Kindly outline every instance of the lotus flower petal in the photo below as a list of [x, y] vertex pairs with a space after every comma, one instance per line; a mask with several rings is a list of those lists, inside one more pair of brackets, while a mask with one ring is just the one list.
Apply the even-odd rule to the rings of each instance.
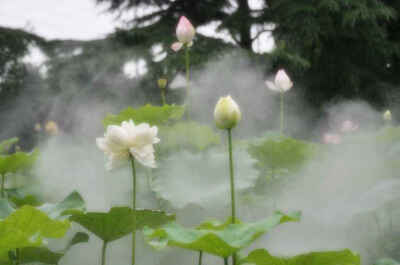
[[171, 49], [176, 52], [177, 52], [183, 47], [183, 43], [179, 42], [176, 42], [171, 45]]

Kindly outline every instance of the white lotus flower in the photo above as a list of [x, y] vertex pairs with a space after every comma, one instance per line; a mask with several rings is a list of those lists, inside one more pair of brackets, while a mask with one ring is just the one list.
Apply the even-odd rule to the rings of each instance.
[[392, 115], [390, 111], [391, 110], [386, 110], [383, 115], [383, 119], [386, 121], [391, 121], [392, 119]]
[[238, 105], [228, 94], [228, 96], [220, 98], [216, 105], [214, 113], [214, 117], [217, 127], [221, 129], [230, 129], [236, 126], [237, 124], [241, 119], [241, 113]]
[[192, 46], [193, 42], [192, 42], [195, 35], [195, 29], [191, 23], [185, 16], [181, 16], [176, 29], [176, 33], [178, 41], [172, 44], [171, 49], [172, 49], [176, 52], [180, 50], [184, 45], [191, 46]]
[[293, 85], [293, 84], [289, 77], [283, 69], [280, 69], [275, 76], [275, 78], [274, 82], [269, 81], [265, 81], [266, 86], [271, 90], [273, 91], [280, 92], [285, 92], [289, 90]]
[[136, 126], [133, 121], [129, 120], [121, 123], [121, 126], [111, 125], [107, 127], [106, 132], [103, 137], [96, 139], [97, 146], [108, 156], [108, 161], [105, 167], [109, 170], [116, 167], [121, 163], [129, 159], [129, 156], [134, 156], [132, 157], [146, 167], [156, 168], [153, 144], [157, 144], [160, 140], [157, 136], [158, 128], [155, 126], [151, 127], [146, 123], [142, 123]]

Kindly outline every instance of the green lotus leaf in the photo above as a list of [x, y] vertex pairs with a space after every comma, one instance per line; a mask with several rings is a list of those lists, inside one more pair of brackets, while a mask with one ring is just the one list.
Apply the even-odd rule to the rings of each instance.
[[[30, 264], [34, 263], [51, 264], [58, 264], [60, 260], [72, 246], [82, 243], [87, 243], [90, 237], [86, 233], [78, 232], [74, 236], [69, 242], [65, 248], [61, 251], [56, 252], [49, 249], [45, 247], [28, 247], [19, 249], [19, 264]], [[13, 260], [8, 259], [11, 256], [14, 260], [16, 257], [15, 253], [11, 252], [12, 254], [7, 257], [4, 261], [0, 260], [2, 263], [9, 264], [14, 264]]]
[[153, 106], [149, 104], [136, 109], [129, 107], [123, 110], [117, 115], [107, 115], [103, 122], [104, 126], [106, 127], [109, 125], [119, 125], [123, 122], [131, 119], [137, 124], [145, 122], [151, 125], [155, 125], [159, 126], [167, 123], [167, 122], [179, 120], [184, 114], [184, 106], [169, 105], [159, 106]]
[[36, 196], [32, 195], [24, 195], [13, 191], [9, 189], [7, 189], [6, 192], [8, 196], [8, 201], [9, 199], [11, 203], [12, 202], [16, 209], [26, 205], [35, 206], [39, 206], [42, 204], [38, 198]]
[[10, 215], [11, 213], [15, 211], [15, 210], [9, 202], [8, 200], [4, 199], [0, 199], [0, 219], [4, 219]]
[[[216, 209], [219, 207], [225, 207], [226, 203], [229, 198], [230, 189], [227, 150], [223, 150], [216, 148], [203, 152], [191, 152], [187, 150], [172, 153], [158, 162], [158, 168], [153, 171], [155, 177], [152, 179], [151, 186], [157, 197], [168, 203], [174, 208], [179, 209], [186, 207], [191, 204], [198, 205], [207, 209]], [[240, 162], [240, 167], [236, 167], [235, 188], [238, 194], [253, 188], [256, 184], [258, 177], [258, 173], [253, 167], [254, 161], [245, 150], [237, 148], [234, 151], [234, 159]]]
[[59, 238], [63, 237], [70, 227], [70, 223], [66, 220], [63, 221], [50, 219], [45, 213], [31, 206], [23, 206], [23, 207], [13, 212], [6, 218], [0, 222], [0, 252], [6, 252], [20, 248], [41, 246], [44, 238]]
[[392, 259], [388, 258], [383, 258], [378, 260], [372, 265], [399, 265], [399, 262], [396, 261]]
[[360, 256], [356, 254], [349, 250], [334, 251], [314, 252], [299, 255], [292, 257], [277, 257], [270, 255], [268, 251], [264, 249], [258, 249], [251, 252], [248, 256], [240, 261], [240, 264], [268, 265], [361, 265]]
[[166, 152], [175, 151], [182, 149], [186, 149], [194, 151], [202, 151], [208, 148], [220, 144], [220, 139], [219, 135], [214, 132], [209, 126], [200, 124], [195, 122], [180, 122], [170, 126], [164, 126], [160, 127], [160, 138], [163, 139], [160, 143], [160, 148], [162, 152]]
[[55, 204], [51, 204], [47, 203], [37, 208], [40, 210], [46, 213], [52, 218], [59, 218], [66, 215], [69, 215], [76, 211], [78, 212], [85, 211], [86, 209], [85, 203], [82, 197], [78, 192], [75, 191], [70, 194], [61, 202]]
[[[53, 219], [58, 219], [64, 216], [70, 215], [75, 212], [81, 212], [86, 210], [85, 203], [82, 197], [78, 192], [75, 191], [70, 194], [62, 201], [58, 203], [54, 204], [46, 203], [35, 208], [43, 212]], [[0, 219], [4, 218], [16, 210], [16, 209], [26, 205], [35, 206], [38, 202], [35, 196], [29, 195], [22, 197], [23, 195], [19, 194], [10, 197], [10, 202], [4, 199], [0, 199]], [[18, 194], [17, 192], [13, 194]]]
[[20, 140], [16, 137], [8, 139], [7, 139], [1, 142], [0, 143], [0, 154], [6, 154], [14, 144], [15, 144]]
[[317, 147], [313, 144], [291, 138], [281, 136], [277, 137], [271, 137], [261, 142], [250, 145], [248, 149], [249, 154], [255, 159], [257, 160], [255, 167], [260, 170], [260, 173], [267, 176], [271, 171], [280, 172], [296, 170], [313, 156]]
[[32, 167], [38, 156], [38, 151], [36, 150], [31, 153], [19, 152], [18, 152], [8, 155], [0, 155], [0, 175], [3, 175], [7, 173], [15, 173], [19, 171], [22, 171], [27, 170]]
[[298, 221], [300, 217], [300, 212], [295, 212], [287, 215], [277, 211], [273, 216], [261, 221], [253, 223], [246, 223], [225, 225], [207, 222], [206, 224], [201, 225], [196, 229], [185, 228], [175, 223], [170, 223], [165, 225], [160, 228], [156, 229], [145, 227], [144, 234], [147, 242], [156, 249], [161, 249], [167, 246], [173, 246], [196, 251], [201, 251], [222, 257], [228, 257], [239, 250], [248, 246], [262, 235], [278, 225], [285, 222]]
[[[104, 241], [109, 242], [119, 239], [129, 234], [133, 231], [134, 223], [133, 224], [134, 211], [128, 207], [114, 207], [108, 212], [98, 212], [76, 213], [71, 216], [70, 220], [79, 224], [97, 236]], [[161, 225], [174, 220], [175, 216], [166, 214], [166, 213], [159, 211], [138, 209], [136, 218], [137, 222], [136, 229], [141, 230], [144, 226], [157, 227]]]

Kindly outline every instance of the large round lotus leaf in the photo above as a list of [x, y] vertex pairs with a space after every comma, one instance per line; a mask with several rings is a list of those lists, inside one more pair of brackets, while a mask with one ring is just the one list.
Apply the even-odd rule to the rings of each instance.
[[249, 256], [241, 260], [240, 264], [268, 265], [360, 265], [361, 263], [359, 255], [349, 250], [333, 251], [316, 252], [312, 252], [291, 257], [276, 257], [271, 255], [264, 249], [258, 249], [250, 253]]
[[[190, 204], [197, 204], [206, 208], [210, 206], [216, 207], [218, 205], [226, 206], [230, 201], [230, 191], [228, 153], [223, 150], [216, 150], [195, 154], [184, 151], [171, 155], [166, 159], [159, 163], [159, 169], [154, 173], [155, 177], [152, 184], [153, 189], [159, 197], [170, 202], [175, 208], [182, 208]], [[235, 186], [236, 192], [247, 189], [254, 186], [258, 173], [253, 168], [254, 161], [245, 150], [238, 149], [234, 151], [235, 174]]]

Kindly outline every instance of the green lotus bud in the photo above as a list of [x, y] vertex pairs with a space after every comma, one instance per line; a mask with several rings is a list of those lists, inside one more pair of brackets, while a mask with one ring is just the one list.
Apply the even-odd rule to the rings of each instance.
[[386, 121], [391, 121], [392, 119], [392, 115], [390, 111], [391, 110], [386, 110], [383, 115], [383, 119]]
[[214, 117], [216, 124], [219, 129], [230, 129], [236, 126], [237, 124], [241, 119], [241, 113], [239, 107], [235, 101], [228, 95], [229, 96], [220, 98], [216, 105], [214, 113]]
[[160, 89], [165, 89], [167, 85], [167, 79], [163, 78], [159, 78], [157, 82]]

